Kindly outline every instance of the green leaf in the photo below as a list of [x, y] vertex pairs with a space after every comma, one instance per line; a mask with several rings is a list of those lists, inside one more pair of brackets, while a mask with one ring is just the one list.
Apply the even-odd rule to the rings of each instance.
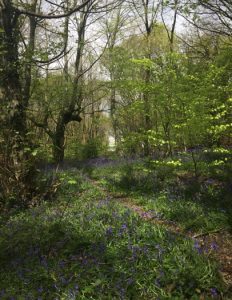
[[72, 179], [68, 181], [68, 184], [73, 185], [77, 184], [77, 181], [73, 179]]

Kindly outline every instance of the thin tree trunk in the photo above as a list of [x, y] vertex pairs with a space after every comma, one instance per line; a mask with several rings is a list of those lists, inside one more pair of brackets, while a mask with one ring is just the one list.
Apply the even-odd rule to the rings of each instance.
[[61, 118], [58, 122], [55, 133], [53, 139], [53, 158], [55, 163], [62, 163], [64, 159], [64, 149], [65, 131], [65, 127], [63, 119]]

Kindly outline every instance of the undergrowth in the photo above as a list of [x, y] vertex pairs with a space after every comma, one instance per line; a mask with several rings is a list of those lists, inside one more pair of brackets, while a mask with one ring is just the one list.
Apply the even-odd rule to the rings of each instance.
[[145, 162], [136, 162], [134, 163], [126, 163], [116, 166], [102, 167], [89, 170], [89, 175], [103, 187], [115, 196], [119, 195], [130, 198], [134, 203], [142, 206], [146, 210], [152, 212], [159, 218], [175, 222], [186, 231], [203, 232], [212, 231], [221, 229], [232, 230], [231, 191], [220, 182], [214, 179], [204, 178], [196, 178], [190, 173], [185, 173], [189, 163], [179, 168], [163, 163], [159, 165]]
[[134, 213], [110, 198], [81, 174], [76, 171], [59, 174], [62, 183], [58, 198], [55, 202], [45, 203], [13, 216], [6, 221], [1, 223], [0, 232], [0, 264], [1, 268], [0, 281], [0, 299], [7, 299], [120, 299], [208, 299], [225, 297], [223, 285], [218, 274], [216, 263], [200, 251], [196, 241], [170, 232], [163, 226], [151, 224], [141, 219]]

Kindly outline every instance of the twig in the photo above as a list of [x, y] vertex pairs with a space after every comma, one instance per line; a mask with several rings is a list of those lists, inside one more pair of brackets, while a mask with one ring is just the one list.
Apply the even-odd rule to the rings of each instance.
[[213, 233], [216, 233], [227, 230], [225, 228], [221, 228], [216, 230], [215, 230], [202, 233], [194, 235], [193, 238], [198, 238], [204, 236], [209, 235]]

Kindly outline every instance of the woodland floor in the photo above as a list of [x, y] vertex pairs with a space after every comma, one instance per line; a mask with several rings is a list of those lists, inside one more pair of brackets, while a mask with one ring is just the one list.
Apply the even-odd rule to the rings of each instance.
[[[0, 256], [0, 264], [2, 272], [0, 276], [0, 299], [136, 299], [232, 299], [232, 242], [230, 214], [224, 208], [220, 210], [182, 199], [166, 193], [146, 193], [148, 177], [140, 178], [134, 177], [131, 167], [135, 161], [119, 162], [104, 159], [98, 159], [74, 166], [67, 162], [58, 173], [59, 180], [61, 184], [58, 198], [52, 202], [47, 202], [20, 213], [16, 212], [6, 219], [0, 220], [0, 245], [2, 250]], [[48, 166], [47, 171], [51, 171], [52, 167]]]
[[[108, 197], [112, 200], [116, 201], [125, 207], [129, 209], [135, 213], [143, 220], [152, 224], [157, 225], [163, 225], [171, 233], [180, 235], [184, 238], [191, 238], [198, 242], [201, 248], [204, 249], [218, 250], [216, 251], [210, 251], [209, 255], [216, 259], [219, 263], [220, 273], [224, 281], [228, 287], [232, 288], [232, 234], [227, 231], [222, 229], [199, 234], [193, 232], [189, 233], [182, 230], [181, 227], [171, 221], [165, 219], [161, 219], [145, 209], [140, 205], [136, 205], [133, 198], [129, 198], [120, 194], [108, 193]], [[98, 182], [91, 180], [91, 183], [99, 188]], [[107, 190], [100, 187], [105, 193]], [[216, 249], [211, 249], [214, 244]]]
[[[155, 215], [149, 210], [140, 205], [136, 204], [136, 200], [131, 197], [128, 197], [122, 193], [110, 192], [105, 188], [100, 187], [104, 192], [108, 193], [108, 197], [113, 200], [116, 201], [125, 207], [131, 210], [139, 216], [143, 220], [155, 225], [163, 225], [169, 232], [180, 235], [184, 238], [191, 238], [197, 242], [204, 252], [204, 249], [210, 249], [208, 255], [209, 255], [218, 262], [219, 267], [219, 271], [226, 286], [232, 289], [232, 235], [229, 231], [222, 228], [217, 230], [207, 231], [204, 233], [195, 232], [191, 231], [187, 232], [185, 231], [176, 223], [164, 218], [160, 218]], [[104, 167], [115, 165], [114, 162], [105, 160], [104, 160], [99, 164]], [[87, 165], [91, 166], [96, 167], [100, 160], [90, 160]], [[91, 180], [92, 184], [99, 187], [99, 181]], [[133, 158], [129, 163], [133, 162]]]

